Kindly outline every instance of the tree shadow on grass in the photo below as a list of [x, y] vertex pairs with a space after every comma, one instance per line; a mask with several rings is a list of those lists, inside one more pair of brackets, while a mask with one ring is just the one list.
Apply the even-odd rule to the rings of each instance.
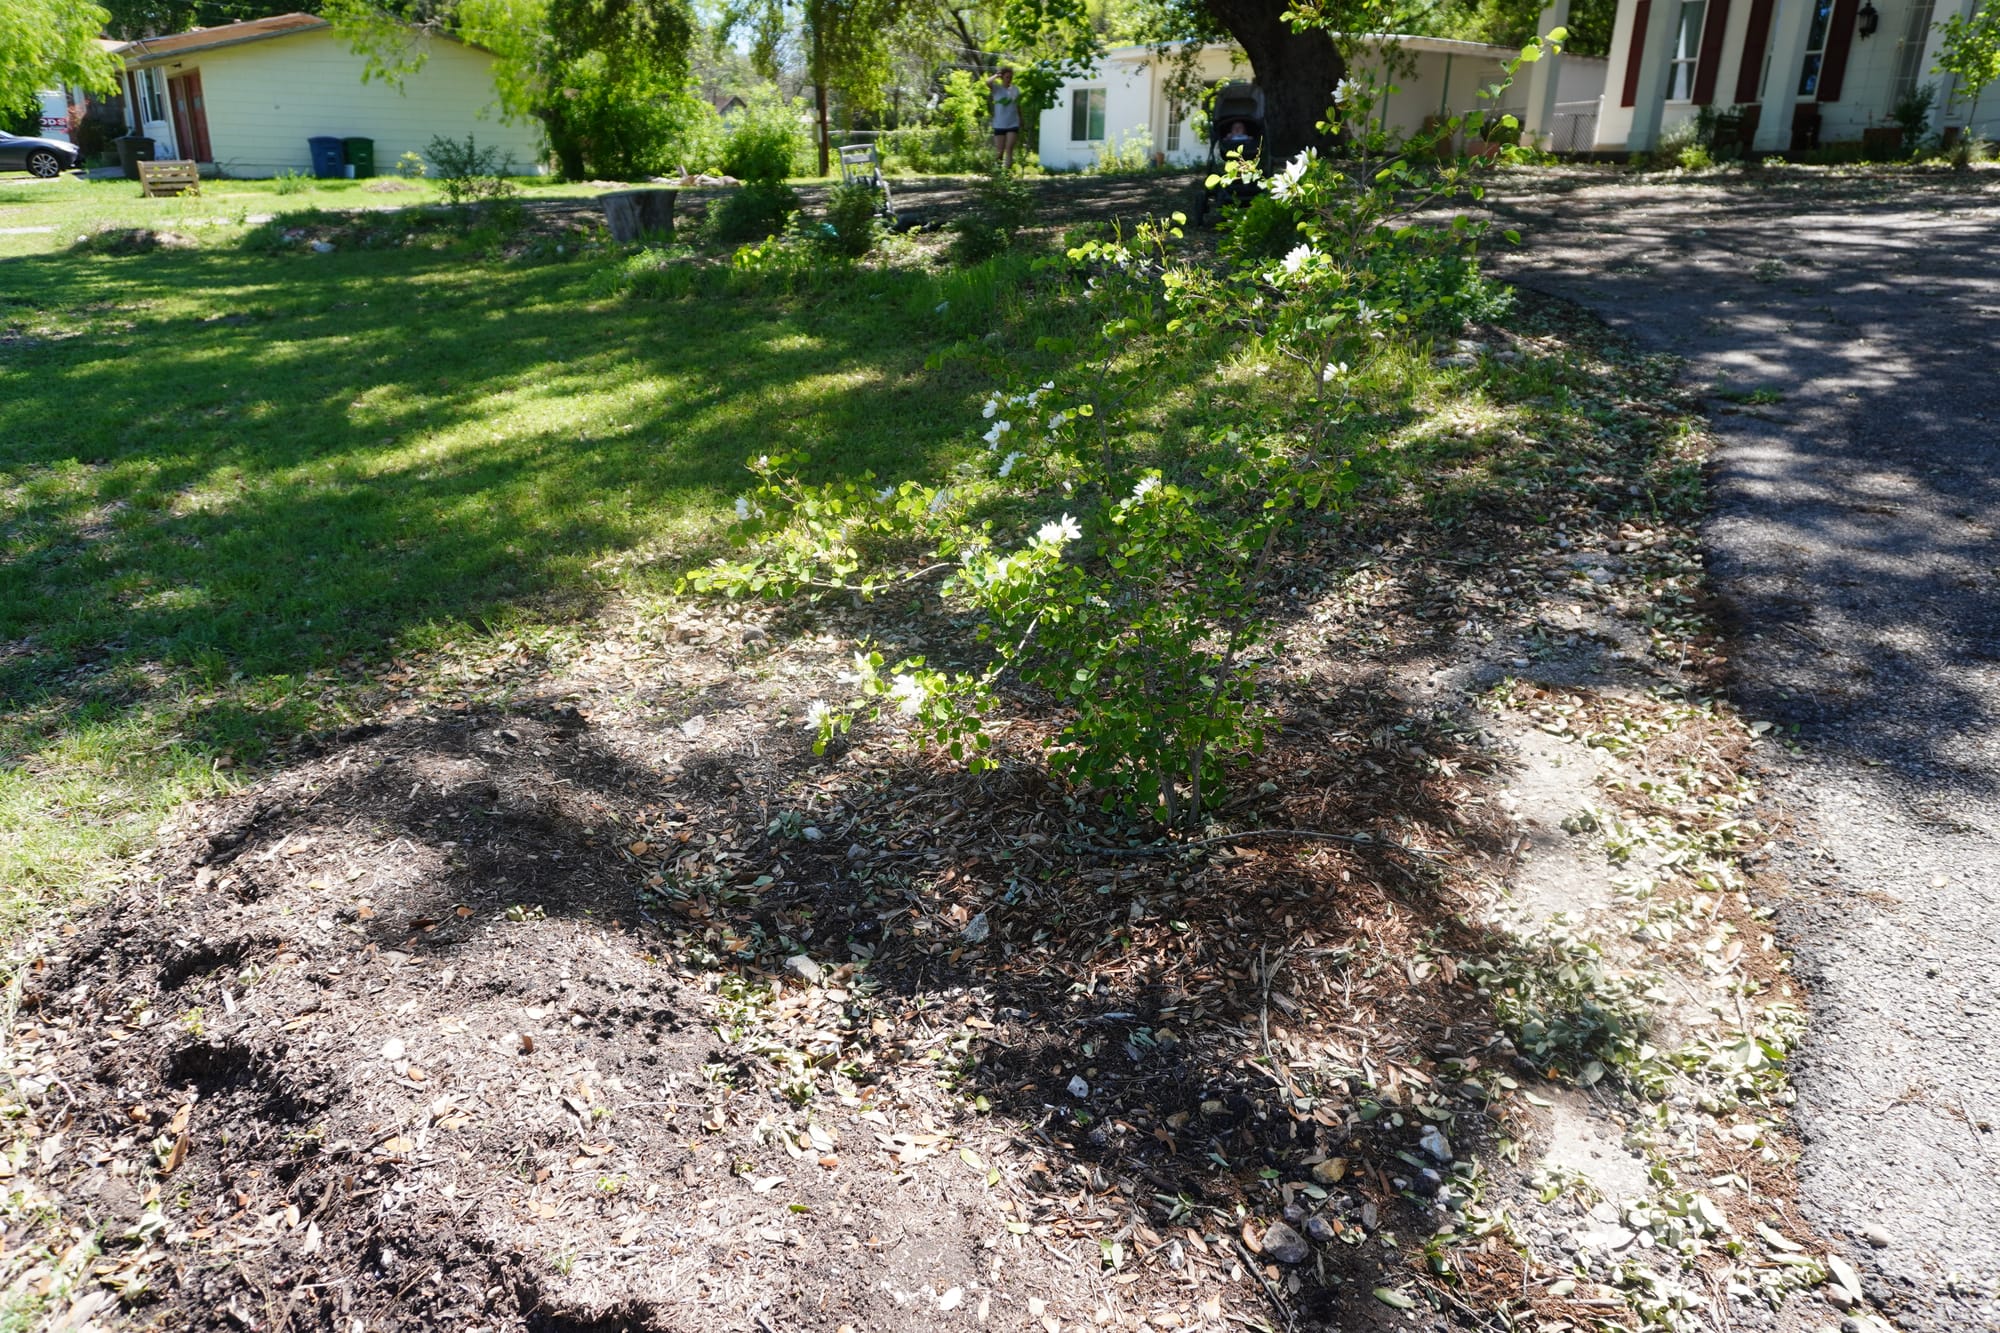
[[[0, 682], [11, 711], [58, 733], [64, 716], [88, 705], [124, 709], [178, 693], [211, 698], [219, 716], [262, 685], [282, 694], [309, 672], [364, 661], [556, 605], [567, 619], [587, 615], [617, 582], [595, 571], [604, 557], [658, 550], [670, 570], [701, 551], [749, 455], [810, 448], [831, 468], [923, 476], [946, 456], [934, 423], [985, 384], [977, 354], [927, 370], [926, 352], [952, 342], [964, 313], [935, 314], [927, 275], [882, 280], [852, 301], [636, 301], [601, 295], [602, 264], [494, 264], [420, 253], [273, 257], [200, 251], [133, 260], [9, 260], [10, 299], [0, 311], [21, 333], [7, 369], [0, 433], [19, 443], [5, 462], [9, 511], [0, 587], [0, 641], [12, 644]], [[225, 724], [199, 735], [213, 747], [246, 739]]]

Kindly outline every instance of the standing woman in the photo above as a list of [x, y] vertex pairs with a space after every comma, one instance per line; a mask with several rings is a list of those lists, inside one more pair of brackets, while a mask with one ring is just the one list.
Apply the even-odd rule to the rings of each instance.
[[995, 148], [1002, 170], [1011, 169], [1013, 155], [1021, 133], [1020, 91], [1014, 84], [1014, 69], [1003, 65], [996, 78], [988, 80], [992, 95], [992, 126]]

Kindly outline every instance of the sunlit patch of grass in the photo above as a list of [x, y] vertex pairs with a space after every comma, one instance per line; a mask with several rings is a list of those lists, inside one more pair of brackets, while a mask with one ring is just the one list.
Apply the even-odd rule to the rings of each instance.
[[[1036, 356], [1032, 331], [1053, 317], [1014, 255], [968, 274], [859, 270], [800, 295], [719, 291], [694, 300], [639, 300], [600, 280], [610, 262], [514, 263], [413, 250], [272, 255], [209, 244], [142, 256], [60, 253], [0, 260], [0, 327], [14, 336], [0, 365], [0, 498], [0, 775], [0, 930], [87, 887], [144, 840], [176, 801], [208, 792], [302, 732], [340, 721], [374, 664], [407, 652], [451, 652], [496, 630], [573, 625], [607, 597], [659, 588], [712, 545], [750, 455], [807, 449], [825, 469], [924, 478], [966, 447], [942, 423], [975, 420], [977, 396]], [[121, 201], [75, 181], [32, 203], [69, 227], [95, 225], [104, 205], [142, 223]], [[199, 206], [213, 211], [238, 185], [223, 182]]]

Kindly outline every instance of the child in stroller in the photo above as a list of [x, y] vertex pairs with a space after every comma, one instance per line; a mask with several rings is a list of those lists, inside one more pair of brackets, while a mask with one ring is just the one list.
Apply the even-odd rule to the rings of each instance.
[[[1233, 82], [1217, 91], [1211, 107], [1209, 159], [1210, 173], [1219, 172], [1224, 162], [1233, 156], [1255, 163], [1261, 152], [1265, 113], [1264, 92], [1254, 84]], [[1204, 179], [1195, 196], [1193, 215], [1195, 223], [1205, 222], [1219, 205], [1246, 205], [1259, 191], [1256, 182], [1231, 177], [1210, 188]]]

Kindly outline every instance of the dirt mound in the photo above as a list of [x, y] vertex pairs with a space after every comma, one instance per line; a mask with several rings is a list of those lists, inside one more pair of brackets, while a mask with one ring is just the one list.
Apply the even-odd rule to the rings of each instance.
[[106, 226], [78, 238], [71, 248], [78, 253], [117, 255], [147, 254], [163, 250], [181, 250], [198, 248], [199, 243], [193, 238], [179, 233], [143, 227]]

